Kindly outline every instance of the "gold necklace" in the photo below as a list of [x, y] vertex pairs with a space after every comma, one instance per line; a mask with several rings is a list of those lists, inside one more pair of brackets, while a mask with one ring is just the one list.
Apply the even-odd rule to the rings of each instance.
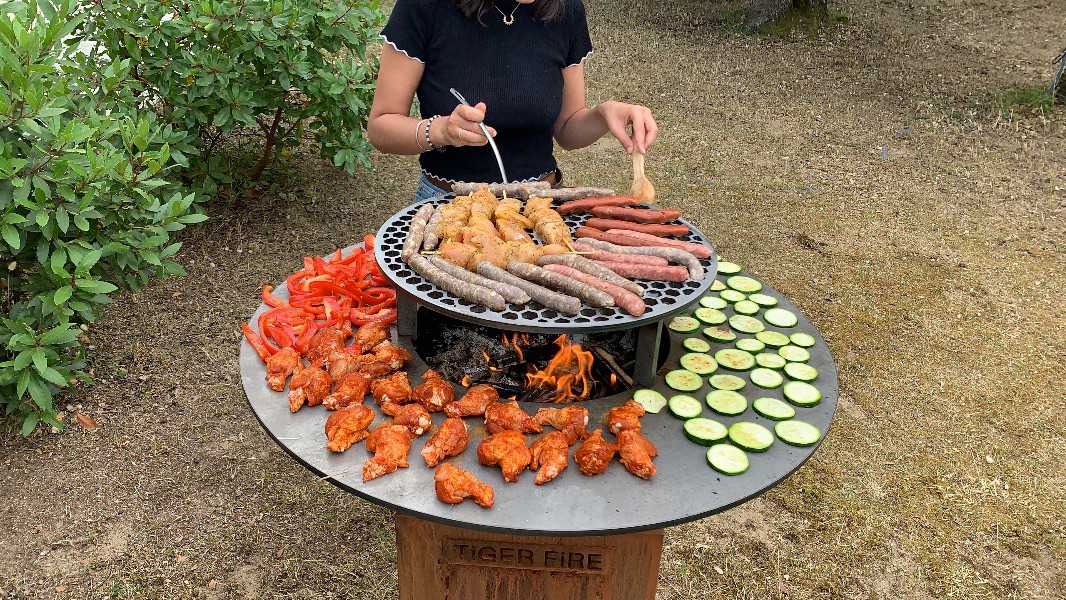
[[499, 13], [503, 16], [503, 23], [508, 26], [514, 24], [514, 15], [520, 5], [521, 4], [516, 4], [516, 6], [509, 16], [501, 10], [498, 6], [493, 5]]

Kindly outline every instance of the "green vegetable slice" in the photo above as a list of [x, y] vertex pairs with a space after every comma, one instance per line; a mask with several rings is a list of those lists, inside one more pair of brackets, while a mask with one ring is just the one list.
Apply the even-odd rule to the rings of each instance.
[[736, 341], [735, 345], [737, 348], [748, 352], [755, 353], [762, 351], [765, 347], [764, 343], [754, 338], [744, 338]]
[[633, 392], [633, 400], [642, 405], [647, 413], [657, 413], [668, 404], [666, 398], [660, 393], [652, 389], [639, 389]]
[[779, 370], [784, 368], [787, 363], [780, 355], [767, 352], [761, 352], [754, 357], [758, 366], [766, 368]]
[[704, 353], [693, 352], [683, 355], [679, 360], [681, 367], [699, 375], [708, 375], [717, 370], [718, 366], [714, 358]]
[[699, 330], [702, 325], [697, 319], [691, 317], [681, 316], [676, 316], [668, 324], [668, 329], [681, 333], [691, 333]]
[[763, 342], [768, 346], [775, 347], [782, 347], [789, 344], [790, 340], [788, 336], [779, 332], [768, 330], [755, 333], [755, 338]]
[[749, 294], [759, 292], [762, 288], [762, 284], [758, 281], [747, 276], [735, 275], [734, 276], [728, 277], [725, 282], [727, 286], [742, 293]]
[[816, 380], [818, 376], [817, 369], [805, 363], [787, 363], [784, 368], [784, 373], [790, 378], [794, 380], [808, 382]]
[[791, 419], [795, 416], [796, 412], [794, 408], [785, 402], [775, 398], [769, 397], [760, 397], [752, 402], [752, 406], [756, 413], [771, 420], [780, 421]]
[[705, 353], [710, 351], [711, 347], [707, 341], [699, 338], [686, 338], [683, 342], [683, 347], [692, 352], [701, 352]]
[[741, 266], [733, 262], [719, 260], [717, 272], [720, 274], [730, 275], [738, 273], [742, 270]]
[[806, 348], [813, 347], [816, 343], [816, 339], [812, 336], [806, 333], [800, 332], [795, 332], [790, 335], [790, 342], [795, 345]]
[[707, 452], [707, 460], [711, 467], [720, 472], [726, 475], [737, 475], [746, 471], [749, 466], [749, 460], [744, 451], [730, 444], [717, 444], [710, 447]]
[[708, 325], [718, 325], [724, 323], [727, 319], [726, 315], [719, 310], [705, 307], [700, 307], [695, 310], [693, 314], [701, 322]]
[[711, 284], [710, 291], [721, 291], [726, 289], [726, 285], [716, 278]]
[[769, 389], [776, 388], [782, 385], [783, 381], [782, 375], [777, 371], [766, 368], [761, 367], [753, 369], [749, 374], [749, 377], [754, 385], [763, 388]]
[[711, 376], [708, 381], [712, 388], [723, 390], [731, 390], [735, 391], [744, 388], [747, 384], [746, 380], [735, 375], [725, 374], [717, 374]]
[[795, 420], [787, 420], [779, 422], [775, 426], [775, 432], [782, 441], [791, 445], [800, 446], [810, 446], [818, 442], [821, 437], [821, 433], [818, 428], [806, 422]]
[[735, 290], [729, 289], [724, 289], [719, 293], [721, 298], [726, 301], [732, 303], [738, 302], [746, 299], [746, 295], [742, 293]]
[[785, 309], [776, 307], [767, 309], [763, 316], [767, 323], [780, 327], [794, 327], [798, 322], [798, 318], [796, 314]]
[[754, 315], [758, 313], [760, 309], [759, 305], [752, 301], [748, 300], [742, 300], [734, 304], [734, 311], [739, 314], [748, 315]]
[[755, 365], [755, 359], [753, 355], [742, 350], [731, 348], [724, 348], [715, 353], [714, 357], [718, 364], [725, 368], [736, 371], [743, 371], [752, 369]]
[[728, 302], [717, 296], [712, 296], [708, 295], [701, 298], [700, 305], [704, 307], [718, 310], [726, 308], [728, 306]]
[[703, 385], [703, 380], [701, 376], [685, 369], [678, 369], [667, 372], [664, 378], [666, 384], [673, 389], [680, 391], [694, 391], [700, 389]]
[[727, 328], [719, 327], [711, 327], [703, 329], [703, 334], [711, 340], [720, 343], [726, 343], [735, 340], [737, 337], [736, 333]]
[[755, 334], [764, 330], [765, 326], [761, 321], [753, 317], [741, 314], [737, 314], [729, 318], [729, 324], [732, 329], [745, 333]]
[[687, 420], [683, 426], [686, 437], [691, 441], [704, 446], [709, 446], [726, 438], [728, 433], [727, 427], [716, 421], [706, 418], [698, 417]]
[[778, 354], [787, 361], [792, 362], [807, 362], [810, 358], [810, 352], [801, 347], [792, 345], [787, 345], [778, 349]]
[[706, 403], [713, 411], [723, 415], [732, 416], [740, 415], [746, 411], [748, 403], [745, 397], [736, 391], [728, 390], [713, 390], [706, 395]]
[[[684, 420], [693, 419], [699, 417], [702, 412], [702, 404], [695, 398], [685, 395], [674, 395], [668, 401], [668, 408], [671, 414], [676, 417]], [[722, 438], [725, 435], [723, 426], [723, 431]]]
[[775, 298], [765, 294], [757, 293], [755, 294], [750, 294], [748, 299], [763, 307], [772, 307], [778, 305], [778, 300]]
[[735, 423], [729, 427], [728, 434], [729, 439], [736, 445], [745, 450], [756, 452], [764, 452], [772, 446], [774, 439], [774, 434], [764, 426], [751, 422], [742, 421]]
[[786, 399], [798, 406], [805, 407], [809, 407], [817, 405], [821, 399], [821, 394], [819, 390], [811, 384], [801, 381], [791, 381], [784, 384], [783, 389], [783, 393]]

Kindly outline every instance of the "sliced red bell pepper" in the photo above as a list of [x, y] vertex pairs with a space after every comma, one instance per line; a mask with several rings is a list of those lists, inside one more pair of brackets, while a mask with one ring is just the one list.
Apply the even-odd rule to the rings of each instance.
[[242, 330], [246, 339], [264, 362], [271, 356], [279, 350], [273, 347], [255, 332], [248, 323], [242, 323]]
[[269, 306], [277, 308], [278, 307], [287, 307], [289, 306], [288, 302], [282, 300], [271, 293], [273, 287], [268, 285], [264, 285], [261, 294], [262, 300]]
[[384, 308], [374, 313], [369, 314], [360, 309], [353, 309], [349, 318], [353, 324], [359, 326], [375, 321], [389, 323], [395, 322], [397, 315], [395, 308]]

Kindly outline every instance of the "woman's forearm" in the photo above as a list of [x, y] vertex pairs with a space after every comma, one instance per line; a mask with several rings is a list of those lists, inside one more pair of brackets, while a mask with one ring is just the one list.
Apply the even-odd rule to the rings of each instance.
[[594, 143], [604, 136], [609, 130], [606, 120], [597, 111], [598, 106], [591, 109], [587, 108], [582, 108], [573, 113], [556, 131], [555, 137], [560, 146], [567, 150], [572, 150], [586, 147]]
[[[419, 119], [397, 114], [383, 114], [370, 117], [367, 128], [368, 139], [375, 148], [384, 153], [407, 155], [416, 155], [446, 144], [443, 133], [446, 117], [437, 117], [431, 122], [427, 119]], [[429, 138], [427, 140], [427, 125]]]

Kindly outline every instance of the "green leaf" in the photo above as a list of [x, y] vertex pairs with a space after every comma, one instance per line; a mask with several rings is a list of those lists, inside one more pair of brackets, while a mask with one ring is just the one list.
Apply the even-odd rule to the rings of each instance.
[[114, 285], [110, 283], [102, 281], [90, 279], [75, 279], [75, 286], [91, 293], [98, 294], [106, 294], [116, 291], [118, 288]]
[[48, 362], [46, 354], [43, 348], [37, 347], [31, 350], [32, 361], [35, 369], [39, 372], [48, 366]]
[[[42, 378], [48, 382], [61, 388], [67, 387], [70, 383], [57, 371], [49, 367], [38, 372]], [[32, 395], [33, 388], [30, 388]]]
[[0, 236], [2, 236], [4, 240], [15, 252], [21, 248], [21, 241], [19, 233], [13, 226], [5, 222], [0, 228]]
[[26, 368], [31, 364], [33, 357], [32, 350], [22, 350], [15, 358], [13, 362], [13, 367], [15, 371], [21, 371]]
[[33, 433], [36, 428], [40, 418], [37, 413], [31, 413], [23, 423], [21, 433], [23, 437], [27, 437]]
[[64, 324], [56, 327], [48, 331], [41, 336], [40, 340], [41, 344], [57, 346], [68, 344], [76, 340], [80, 332], [78, 328], [70, 324]]
[[73, 288], [68, 285], [61, 287], [55, 291], [53, 298], [53, 302], [58, 306], [63, 304], [69, 300], [73, 293]]
[[49, 412], [53, 410], [52, 395], [47, 386], [39, 376], [34, 375], [30, 380], [28, 387], [30, 395], [34, 402], [42, 411]]

